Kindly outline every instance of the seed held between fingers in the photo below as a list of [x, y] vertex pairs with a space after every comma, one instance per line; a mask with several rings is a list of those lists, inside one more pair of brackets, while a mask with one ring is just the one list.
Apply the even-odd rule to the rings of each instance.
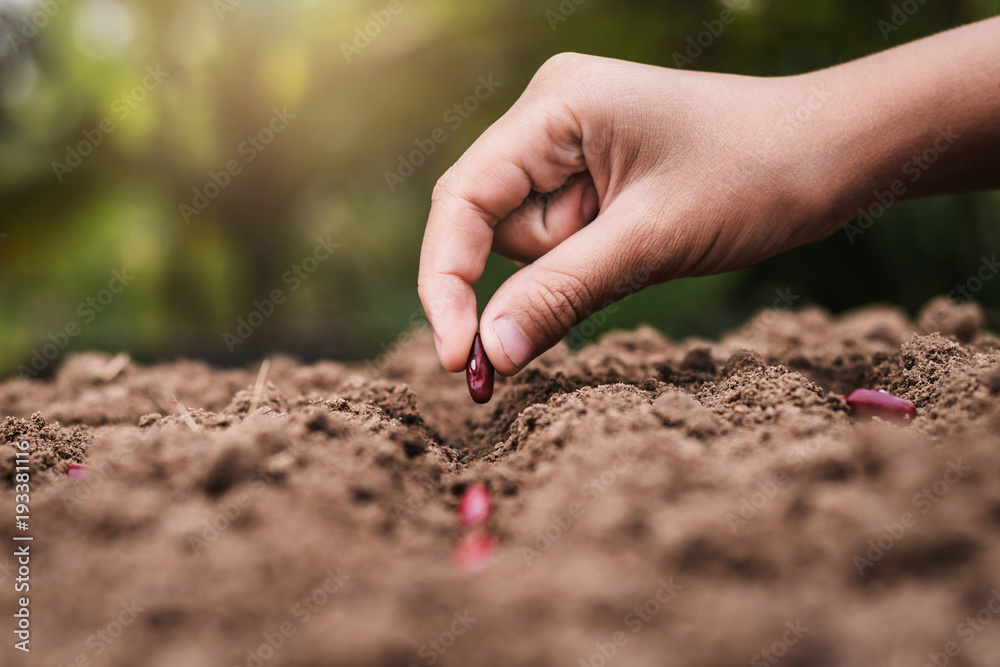
[[494, 369], [485, 352], [479, 332], [474, 339], [467, 364], [466, 373], [468, 386], [472, 399], [479, 404], [486, 404], [492, 397], [494, 385]]

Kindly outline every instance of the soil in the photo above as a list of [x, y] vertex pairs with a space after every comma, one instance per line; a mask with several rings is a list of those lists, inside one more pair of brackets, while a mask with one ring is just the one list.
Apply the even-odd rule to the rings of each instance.
[[[1000, 665], [1000, 338], [984, 330], [979, 306], [931, 302], [913, 323], [895, 309], [875, 307], [833, 318], [822, 310], [766, 311], [719, 341], [668, 341], [654, 331], [614, 332], [576, 353], [557, 347], [515, 378], [498, 380], [493, 402], [479, 407], [469, 398], [463, 377], [440, 370], [428, 332], [417, 330], [382, 368], [272, 358], [259, 396], [254, 391], [259, 367], [224, 371], [189, 360], [142, 368], [124, 358], [91, 353], [69, 357], [52, 381], [11, 380], [0, 387], [0, 511], [2, 636], [0, 664], [149, 666], [530, 665]], [[31, 654], [15, 652], [10, 631], [15, 604], [13, 444], [27, 441], [31, 452]], [[476, 572], [457, 566], [453, 553], [463, 534], [454, 511], [464, 488], [475, 481], [487, 485], [495, 508], [485, 527], [497, 542], [495, 558]], [[914, 402], [919, 414], [910, 424], [856, 419], [839, 397], [857, 387], [880, 388]], [[78, 482], [66, 474], [69, 462], [87, 462], [87, 479]]]

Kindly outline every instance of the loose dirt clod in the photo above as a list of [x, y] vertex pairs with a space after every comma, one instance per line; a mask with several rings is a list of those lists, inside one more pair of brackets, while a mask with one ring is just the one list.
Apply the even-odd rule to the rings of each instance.
[[[950, 665], [997, 667], [1000, 615], [966, 644], [966, 618], [987, 620], [1000, 579], [1000, 339], [967, 317], [957, 333], [927, 333], [935, 321], [955, 322], [947, 303], [921, 330], [898, 309], [870, 308], [835, 317], [818, 309], [767, 312], [718, 341], [670, 341], [651, 329], [612, 333], [577, 351], [558, 346], [497, 387], [488, 410], [470, 401], [468, 389], [439, 365], [430, 331], [415, 330], [373, 377], [367, 366], [272, 357], [255, 412], [249, 413], [260, 368], [218, 369], [191, 360], [128, 368], [106, 381], [97, 381], [70, 358], [51, 381], [11, 379], [0, 387], [0, 470], [0, 539], [31, 534], [31, 664], [107, 667], [149, 666], [377, 667], [396, 665], [577, 665], [702, 667], [776, 662], [775, 667], [921, 666], [956, 641], [962, 648]], [[860, 387], [882, 388], [916, 405], [920, 415], [905, 428], [854, 419], [841, 397]], [[16, 528], [16, 443], [30, 443], [30, 531]], [[463, 526], [457, 506], [462, 493], [477, 483], [489, 490], [489, 518], [471, 529]], [[11, 546], [0, 558], [0, 610], [13, 606], [18, 564]], [[0, 642], [0, 666], [26, 664], [10, 640]], [[66, 475], [70, 463], [89, 465], [83, 484]], [[120, 625], [124, 604], [138, 617]], [[91, 353], [98, 368], [114, 357]], [[113, 626], [113, 645], [97, 642]], [[613, 661], [601, 651], [615, 643]]]

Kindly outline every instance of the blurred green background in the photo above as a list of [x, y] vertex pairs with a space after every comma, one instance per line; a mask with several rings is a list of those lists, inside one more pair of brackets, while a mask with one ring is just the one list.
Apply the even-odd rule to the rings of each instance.
[[[476, 137], [512, 104], [542, 61], [557, 52], [575, 51], [665, 65], [729, 5], [738, 17], [688, 68], [768, 76], [798, 73], [835, 64], [999, 12], [997, 0], [929, 0], [886, 38], [878, 22], [890, 19], [897, 2], [862, 0], [760, 0], [643, 2], [611, 0], [363, 1], [153, 0], [0, 0], [0, 376], [8, 377], [21, 365], [49, 374], [57, 363], [45, 357], [88, 349], [126, 350], [142, 361], [191, 355], [219, 364], [239, 364], [279, 349], [307, 360], [322, 357], [350, 360], [376, 357], [422, 316], [415, 286], [419, 247], [433, 183]], [[671, 336], [716, 335], [775, 301], [775, 290], [792, 290], [798, 306], [814, 303], [838, 311], [879, 300], [913, 310], [975, 274], [983, 257], [1000, 251], [1000, 196], [991, 192], [896, 204], [853, 246], [843, 233], [741, 272], [659, 286], [630, 299], [600, 331], [650, 322]], [[448, 138], [400, 184], [386, 178], [440, 127]], [[510, 262], [494, 257], [477, 289], [481, 303], [515, 269]], [[491, 75], [500, 85], [485, 101], [448, 114]], [[976, 294], [997, 328], [1000, 279]], [[285, 298], [270, 318], [250, 315], [277, 288]], [[321, 260], [314, 257], [317, 237], [337, 247]], [[117, 294], [112, 272], [124, 268], [128, 285]]]

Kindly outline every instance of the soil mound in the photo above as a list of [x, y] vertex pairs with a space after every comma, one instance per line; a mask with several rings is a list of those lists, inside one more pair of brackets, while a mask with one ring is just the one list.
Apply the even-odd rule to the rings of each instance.
[[[620, 665], [853, 665], [1000, 665], [1000, 339], [984, 330], [981, 310], [938, 299], [913, 322], [896, 310], [874, 307], [835, 318], [820, 310], [766, 311], [720, 341], [670, 342], [650, 329], [612, 333], [578, 353], [557, 347], [514, 379], [498, 379], [493, 402], [479, 407], [470, 400], [463, 378], [440, 370], [428, 332], [420, 331], [378, 371], [328, 362], [305, 366], [285, 357], [270, 358], [266, 379], [256, 392], [258, 369], [220, 370], [189, 360], [142, 368], [121, 357], [85, 353], [68, 359], [52, 381], [10, 380], [0, 389], [0, 539], [14, 545], [14, 443], [31, 443], [31, 656], [13, 650], [10, 632], [0, 650], [0, 664], [203, 666]], [[463, 490], [473, 481], [486, 484], [495, 507], [487, 526], [499, 543], [495, 561], [481, 572], [464, 571], [452, 559], [461, 531], [454, 512]], [[885, 390], [914, 402], [919, 416], [905, 424], [855, 418], [840, 397], [858, 386]], [[2, 608], [14, 610], [14, 557], [0, 556]], [[70, 462], [87, 462], [87, 478], [78, 482], [65, 474]]]

